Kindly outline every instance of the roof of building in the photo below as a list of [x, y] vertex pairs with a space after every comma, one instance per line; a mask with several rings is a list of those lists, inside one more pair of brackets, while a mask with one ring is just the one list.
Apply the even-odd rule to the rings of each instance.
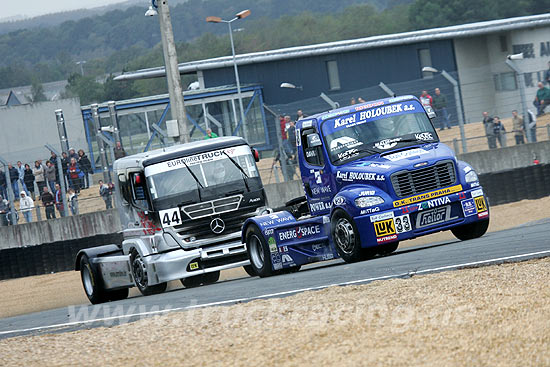
[[[535, 28], [550, 25], [550, 13], [545, 14], [510, 18], [436, 28], [394, 34], [374, 36], [357, 39], [294, 47], [237, 55], [236, 59], [237, 65], [242, 65], [302, 57], [315, 56], [366, 49], [391, 46], [430, 41], [469, 37], [527, 28]], [[232, 56], [227, 56], [203, 60], [194, 61], [179, 64], [179, 70], [181, 74], [191, 73], [201, 70], [215, 69], [234, 66]], [[165, 76], [165, 67], [156, 67], [122, 74], [116, 77], [115, 80], [126, 80], [152, 78]]]

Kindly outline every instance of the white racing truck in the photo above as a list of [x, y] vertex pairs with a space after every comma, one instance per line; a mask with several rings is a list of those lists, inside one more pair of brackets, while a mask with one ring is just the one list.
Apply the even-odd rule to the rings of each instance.
[[94, 304], [127, 298], [129, 287], [136, 286], [144, 296], [165, 292], [168, 281], [180, 279], [186, 288], [213, 283], [218, 280], [221, 270], [243, 266], [250, 275], [255, 275], [250, 267], [246, 247], [241, 240], [241, 227], [246, 219], [271, 212], [266, 206], [266, 197], [256, 164], [259, 152], [250, 148], [243, 139], [236, 137], [225, 137], [186, 144], [125, 157], [114, 162], [115, 187], [121, 195], [121, 204], [118, 209], [123, 229], [123, 242], [81, 250], [76, 257], [75, 270], [80, 271], [84, 290], [90, 301]]

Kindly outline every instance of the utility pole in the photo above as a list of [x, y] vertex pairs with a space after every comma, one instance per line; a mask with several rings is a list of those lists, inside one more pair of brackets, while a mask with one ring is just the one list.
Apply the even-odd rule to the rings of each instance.
[[178, 67], [177, 54], [173, 33], [169, 8], [167, 0], [159, 0], [152, 2], [157, 4], [158, 10], [160, 27], [165, 63], [166, 74], [168, 85], [170, 102], [171, 106], [172, 118], [178, 120], [179, 138], [179, 143], [187, 143], [189, 139], [188, 137], [187, 120], [185, 110], [182, 85]]

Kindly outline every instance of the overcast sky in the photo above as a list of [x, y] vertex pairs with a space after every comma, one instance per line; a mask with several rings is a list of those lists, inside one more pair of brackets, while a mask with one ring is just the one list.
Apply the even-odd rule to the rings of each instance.
[[0, 18], [5, 18], [20, 15], [33, 17], [34, 16], [63, 11], [85, 8], [90, 8], [112, 4], [123, 2], [127, 0], [15, 0], [7, 1], [2, 1], [0, 16]]

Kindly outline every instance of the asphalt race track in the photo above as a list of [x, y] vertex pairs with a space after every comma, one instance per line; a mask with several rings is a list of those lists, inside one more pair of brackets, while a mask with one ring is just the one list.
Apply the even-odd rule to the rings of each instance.
[[[71, 308], [63, 308], [8, 318], [0, 319], [0, 339], [23, 335], [32, 335], [55, 332], [63, 332], [94, 327], [115, 325], [149, 316], [199, 307], [247, 302], [255, 299], [288, 296], [302, 291], [320, 289], [335, 285], [363, 284], [376, 280], [410, 277], [416, 275], [452, 270], [468, 267], [517, 261], [550, 256], [550, 218], [532, 224], [498, 232], [489, 233], [480, 239], [462, 242], [456, 241], [403, 249], [391, 255], [353, 264], [347, 264], [340, 260], [313, 264], [296, 273], [266, 278], [244, 278], [220, 282], [213, 285], [196, 288], [175, 290], [156, 296], [130, 298], [126, 300], [96, 306], [88, 305], [76, 306], [71, 316]], [[79, 313], [88, 317], [73, 317]]]

